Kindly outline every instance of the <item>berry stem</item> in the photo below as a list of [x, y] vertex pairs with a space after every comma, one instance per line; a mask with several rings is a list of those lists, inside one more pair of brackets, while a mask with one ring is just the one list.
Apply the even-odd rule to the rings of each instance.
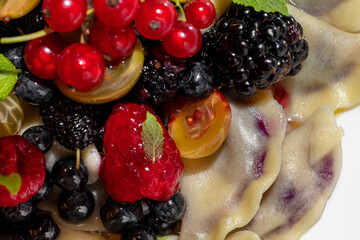
[[43, 37], [53, 32], [54, 32], [54, 30], [50, 28], [45, 28], [45, 29], [32, 33], [24, 35], [17, 36], [11, 37], [5, 37], [0, 39], [0, 43], [3, 44], [9, 44], [23, 42], [32, 40], [38, 38]]
[[[0, 44], [10, 44], [24, 42], [32, 40], [38, 38], [43, 37], [53, 32], [54, 32], [54, 30], [48, 27], [45, 27], [45, 29], [32, 33], [24, 35], [9, 37], [0, 38]], [[94, 9], [92, 8], [87, 10], [86, 14], [89, 15], [94, 13]]]
[[76, 148], [76, 169], [79, 170], [80, 168], [80, 149], [78, 148]]
[[180, 0], [172, 0], [175, 4], [176, 7], [179, 8], [181, 15], [181, 20], [184, 22], [186, 22], [186, 19], [184, 10], [180, 3]]

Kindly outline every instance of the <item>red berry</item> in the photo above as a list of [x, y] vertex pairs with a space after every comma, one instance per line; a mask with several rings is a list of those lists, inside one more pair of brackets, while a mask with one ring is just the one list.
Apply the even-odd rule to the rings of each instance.
[[95, 48], [87, 44], [78, 43], [74, 43], [69, 46], [62, 51], [60, 58], [58, 62], [57, 71], [58, 76], [60, 81], [64, 84], [75, 88], [79, 91], [87, 91], [97, 86], [102, 82], [105, 71], [105, 63], [100, 52]]
[[56, 66], [61, 52], [68, 44], [57, 34], [53, 33], [41, 38], [39, 38], [29, 41], [26, 46], [24, 52], [24, 56], [25, 62], [30, 71], [35, 75], [41, 78], [46, 79], [54, 79], [56, 76]]
[[93, 3], [95, 13], [99, 20], [109, 27], [116, 28], [122, 28], [130, 24], [135, 18], [140, 8], [140, 0], [94, 0]]
[[199, 29], [196, 28], [190, 24], [185, 22], [178, 21], [174, 29], [167, 37], [163, 39], [163, 45], [166, 52], [175, 57], [180, 58], [186, 58], [191, 57], [198, 53], [201, 48], [202, 44], [202, 35]]
[[163, 38], [171, 32], [177, 19], [177, 12], [174, 6], [170, 1], [166, 0], [148, 0], [141, 4], [141, 8], [139, 14], [135, 20], [135, 24], [138, 32], [146, 38], [154, 40], [159, 40]]
[[131, 25], [129, 25], [124, 28], [111, 29], [106, 27], [99, 21], [95, 21], [92, 26], [90, 32], [90, 44], [97, 48], [101, 52], [111, 57], [111, 60], [115, 60], [121, 58], [125, 58], [131, 55], [132, 52], [136, 45], [137, 36], [134, 27]]
[[70, 32], [75, 30], [80, 27], [86, 18], [87, 4], [86, 0], [44, 0], [42, 6], [46, 23], [54, 30], [57, 32]]
[[209, 27], [213, 22], [215, 19], [216, 14], [216, 10], [214, 4], [209, 0], [195, 0], [185, 7], [185, 12], [186, 20], [190, 23], [197, 28], [202, 29]]
[[14, 173], [18, 173], [21, 178], [21, 186], [19, 192], [13, 196], [9, 191], [9, 190], [2, 185], [0, 185], [0, 207], [6, 206], [7, 207], [12, 207], [27, 201], [41, 189], [44, 183], [46, 174], [45, 158], [43, 152], [38, 147], [19, 135], [9, 136], [0, 138], [0, 174], [4, 176]]
[[[180, 177], [182, 173], [183, 166], [179, 152], [160, 119], [156, 116], [151, 108], [145, 105], [120, 103], [114, 107], [113, 111], [106, 123], [103, 141], [103, 148], [105, 156], [100, 169], [100, 175], [104, 184], [105, 189], [114, 201], [119, 202], [133, 202], [145, 197], [155, 200], [162, 201], [168, 200], [178, 189]], [[142, 132], [148, 112], [156, 117], [156, 121], [161, 125], [163, 139], [162, 152], [154, 161], [148, 159], [144, 150], [146, 143], [142, 139]]]

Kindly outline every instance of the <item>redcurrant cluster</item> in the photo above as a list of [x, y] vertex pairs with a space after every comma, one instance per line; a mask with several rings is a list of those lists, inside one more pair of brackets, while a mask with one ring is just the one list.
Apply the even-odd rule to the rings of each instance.
[[[184, 10], [178, 0], [173, 0], [181, 13], [180, 18], [174, 4], [168, 0], [147, 0], [143, 2], [139, 0], [93, 0], [93, 6], [96, 18], [90, 29], [89, 43], [74, 43], [69, 45], [57, 34], [51, 34], [45, 37], [33, 40], [28, 43], [25, 50], [25, 61], [30, 71], [39, 77], [46, 79], [53, 79], [57, 77], [66, 85], [73, 87], [80, 91], [87, 91], [101, 84], [105, 71], [105, 59], [111, 63], [115, 63], [130, 56], [135, 47], [137, 39], [134, 23], [138, 32], [146, 38], [153, 40], [162, 40], [164, 48], [169, 54], [179, 58], [187, 58], [193, 56], [200, 50], [202, 43], [202, 35], [199, 29], [208, 28], [214, 21], [216, 12], [214, 6], [210, 0], [193, 0], [185, 5]], [[45, 21], [55, 32], [62, 33], [73, 32], [79, 29], [86, 19], [88, 8], [86, 0], [44, 0], [42, 5]]]

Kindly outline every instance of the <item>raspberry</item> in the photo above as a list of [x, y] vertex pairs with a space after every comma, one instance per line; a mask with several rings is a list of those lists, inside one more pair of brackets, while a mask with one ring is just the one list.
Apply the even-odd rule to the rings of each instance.
[[21, 178], [21, 186], [19, 191], [13, 196], [6, 187], [0, 184], [0, 206], [12, 207], [27, 201], [40, 190], [44, 183], [46, 174], [45, 158], [43, 152], [38, 147], [22, 137], [17, 135], [0, 138], [0, 175], [7, 176], [14, 173], [18, 173]]
[[[145, 197], [159, 201], [164, 201], [169, 199], [178, 190], [180, 177], [183, 169], [180, 154], [174, 142], [169, 135], [161, 121], [149, 106], [130, 103], [120, 103], [114, 107], [105, 127], [105, 132], [103, 140], [105, 156], [100, 169], [100, 175], [103, 181], [105, 189], [115, 202], [133, 202], [141, 199]], [[152, 116], [153, 120], [158, 128], [158, 132], [163, 138], [160, 154], [155, 154], [156, 158], [149, 159], [147, 147], [150, 142], [143, 140], [142, 134], [146, 131], [149, 116]]]

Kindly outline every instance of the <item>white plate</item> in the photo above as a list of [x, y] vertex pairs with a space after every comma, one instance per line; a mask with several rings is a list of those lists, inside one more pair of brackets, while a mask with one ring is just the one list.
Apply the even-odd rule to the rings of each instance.
[[342, 170], [336, 186], [326, 206], [323, 214], [317, 224], [304, 235], [300, 240], [360, 240], [360, 234], [360, 155], [360, 106], [356, 108], [338, 115], [337, 118], [337, 122], [339, 126], [343, 127], [345, 134], [342, 140], [343, 160]]

